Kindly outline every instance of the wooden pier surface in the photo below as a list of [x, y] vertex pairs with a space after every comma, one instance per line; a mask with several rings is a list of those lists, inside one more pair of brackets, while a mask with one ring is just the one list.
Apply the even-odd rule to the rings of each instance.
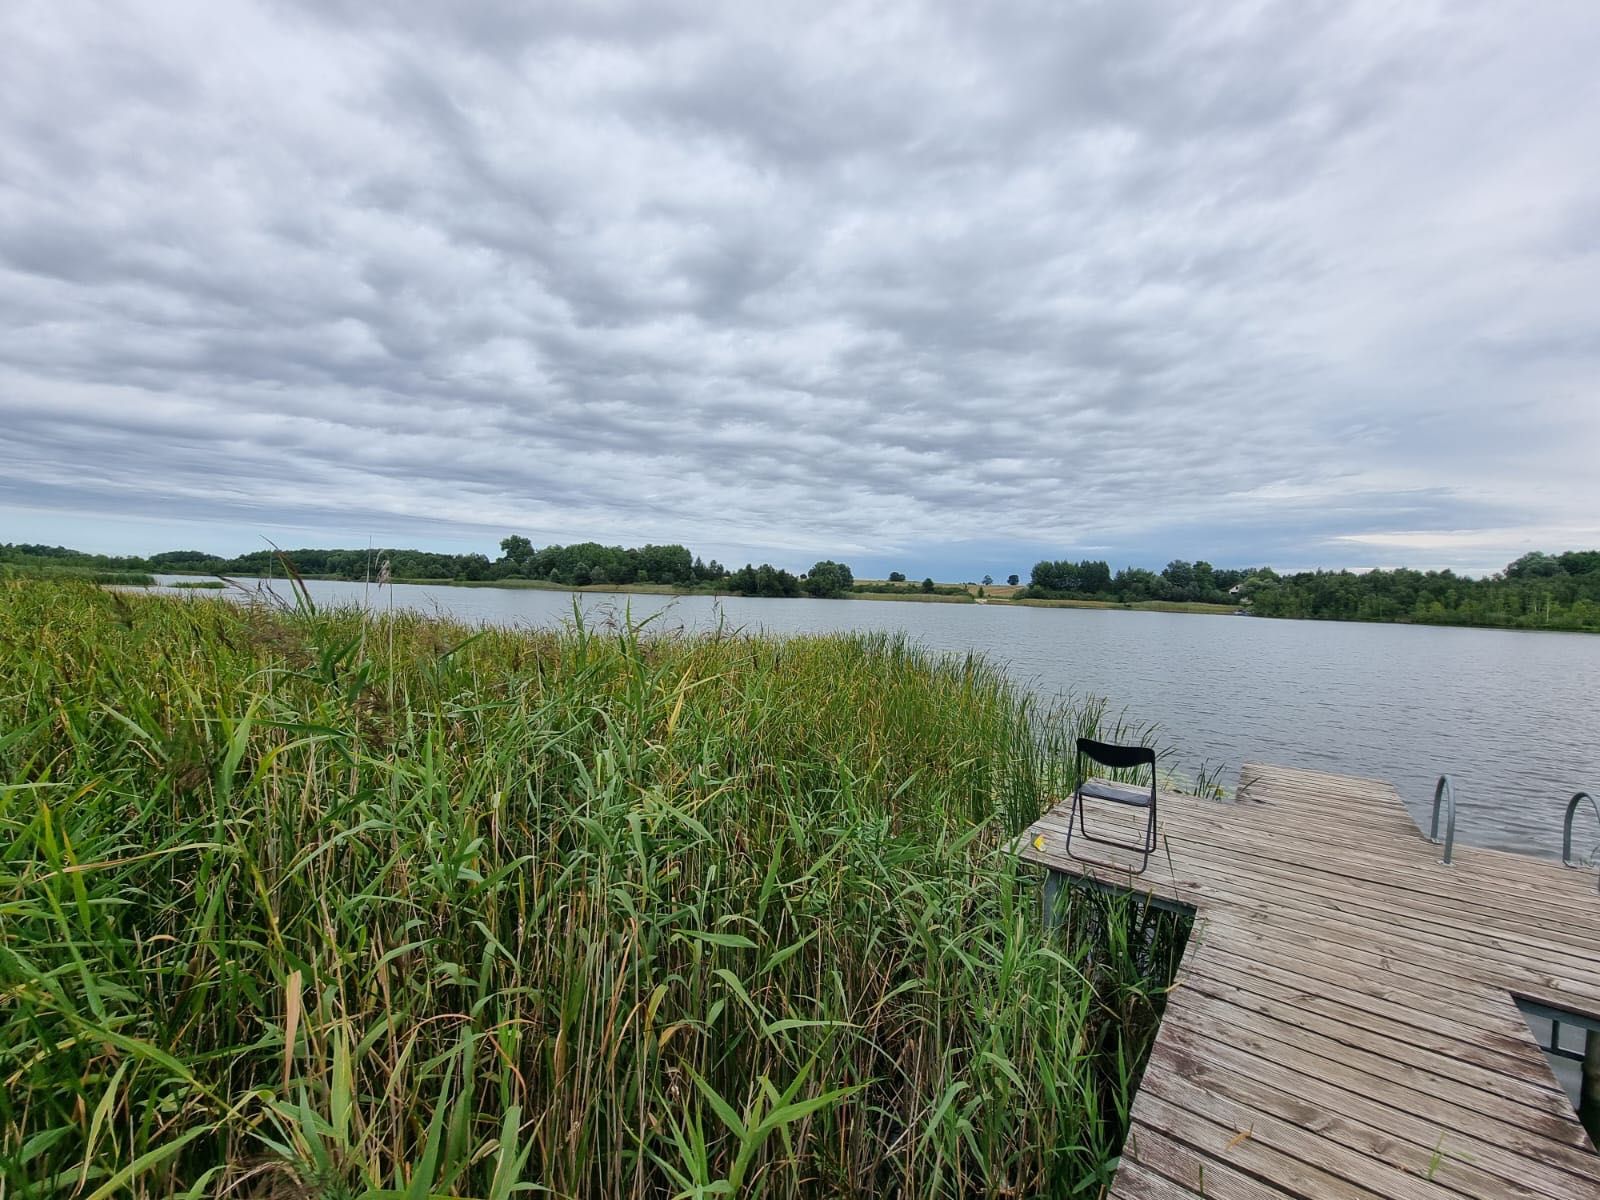
[[[1131, 1114], [1130, 1132], [1111, 1195], [1132, 1200], [1304, 1198], [1525, 1197], [1547, 1200], [1600, 1197], [1600, 1161], [1512, 996], [1600, 1020], [1600, 901], [1594, 873], [1535, 858], [1456, 845], [1453, 865], [1444, 866], [1389, 784], [1287, 768], [1246, 765], [1235, 804], [1163, 795], [1157, 848], [1144, 875], [1085, 864], [1064, 854], [1069, 804], [1054, 807], [1018, 840], [1020, 857], [1059, 872], [1133, 890], [1196, 910], [1195, 925]], [[1090, 809], [1090, 829], [1114, 825], [1115, 805]]]

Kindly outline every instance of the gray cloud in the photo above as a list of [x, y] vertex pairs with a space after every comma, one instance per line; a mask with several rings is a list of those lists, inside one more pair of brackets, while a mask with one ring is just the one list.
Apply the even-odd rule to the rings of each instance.
[[981, 544], [1256, 560], [1494, 566], [1529, 546], [1598, 543], [1600, 183], [1587, 168], [1599, 103], [1600, 20], [1589, 6], [1276, 5], [1208, 12], [1153, 3], [850, 6], [303, 4], [11, 5], [0, 18], [0, 496], [16, 538], [44, 513], [124, 518], [116, 536], [143, 548], [174, 517], [225, 530], [297, 526], [352, 543], [373, 527], [426, 539], [678, 539], [790, 557]]

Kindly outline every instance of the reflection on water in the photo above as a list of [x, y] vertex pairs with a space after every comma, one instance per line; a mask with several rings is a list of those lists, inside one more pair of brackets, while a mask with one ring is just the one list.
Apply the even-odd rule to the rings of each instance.
[[[1600, 639], [1598, 635], [1254, 619], [1245, 617], [949, 604], [685, 597], [398, 585], [378, 590], [359, 583], [309, 581], [316, 602], [345, 601], [439, 612], [464, 621], [547, 626], [572, 617], [575, 598], [588, 617], [623, 616], [690, 631], [726, 625], [782, 633], [899, 629], [936, 651], [980, 651], [1006, 664], [1013, 676], [1042, 693], [1100, 694], [1135, 720], [1157, 723], [1181, 770], [1226, 763], [1230, 784], [1240, 763], [1253, 759], [1393, 781], [1420, 821], [1425, 821], [1437, 774], [1453, 774], [1459, 808], [1458, 839], [1475, 844], [1559, 856], [1561, 814], [1575, 790], [1600, 791]], [[1577, 842], [1590, 845], [1597, 831], [1585, 826]]]

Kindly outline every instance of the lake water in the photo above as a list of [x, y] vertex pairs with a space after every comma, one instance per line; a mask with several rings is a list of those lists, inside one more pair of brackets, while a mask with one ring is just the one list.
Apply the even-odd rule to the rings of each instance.
[[[1044, 694], [1098, 695], [1137, 722], [1155, 724], [1179, 771], [1222, 766], [1230, 787], [1243, 761], [1262, 761], [1385, 779], [1395, 784], [1420, 823], [1426, 821], [1437, 775], [1452, 774], [1458, 803], [1457, 838], [1466, 843], [1559, 857], [1562, 812], [1573, 791], [1600, 789], [1600, 635], [1280, 620], [1113, 610], [1048, 609], [985, 605], [687, 597], [397, 585], [381, 590], [356, 583], [309, 581], [316, 602], [356, 601], [438, 612], [467, 621], [545, 627], [572, 618], [574, 597], [589, 616], [630, 613], [674, 628], [703, 629], [718, 623], [778, 633], [901, 630], [933, 650], [984, 653], [1004, 664], [1017, 680]], [[1582, 817], [1576, 842], [1586, 849], [1597, 839], [1592, 817]]]

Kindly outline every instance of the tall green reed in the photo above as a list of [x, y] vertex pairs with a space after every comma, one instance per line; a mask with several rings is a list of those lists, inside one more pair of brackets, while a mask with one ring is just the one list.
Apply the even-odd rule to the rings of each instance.
[[625, 624], [549, 631], [478, 630], [411, 614], [271, 609], [207, 599], [128, 598], [84, 585], [0, 582], [0, 1198], [26, 1195], [553, 1196], [1094, 1195], [1110, 1175], [1181, 931], [1128, 904], [1075, 896], [1059, 936], [1043, 934], [1035, 889], [1006, 850], [1008, 840], [1071, 783], [1070, 738], [1097, 725], [1097, 709], [1040, 707], [981, 658], [936, 659], [897, 638], [668, 637]]

